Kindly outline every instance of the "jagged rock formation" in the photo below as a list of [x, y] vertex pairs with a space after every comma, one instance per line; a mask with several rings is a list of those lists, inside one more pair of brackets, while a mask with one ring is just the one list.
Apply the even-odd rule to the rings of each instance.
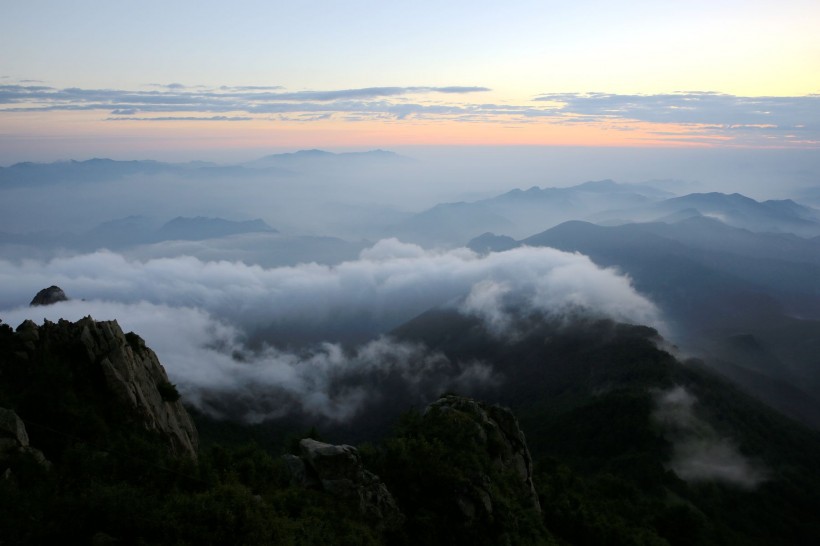
[[[434, 426], [443, 422], [447, 427], [456, 423], [467, 436], [470, 449], [477, 450], [480, 458], [489, 460], [493, 470], [501, 475], [514, 476], [511, 482], [511, 494], [529, 508], [540, 514], [540, 505], [533, 481], [533, 463], [524, 435], [519, 426], [517, 419], [509, 409], [496, 405], [488, 405], [469, 398], [453, 395], [446, 395], [429, 406], [425, 412], [424, 420]], [[456, 498], [460, 511], [468, 522], [478, 517], [491, 517], [494, 512], [494, 501], [491, 491], [492, 478], [488, 475], [474, 476], [473, 485]]]
[[116, 321], [94, 321], [90, 316], [74, 323], [64, 320], [54, 323], [46, 320], [39, 328], [33, 321], [24, 321], [13, 335], [4, 334], [4, 353], [12, 358], [3, 361], [5, 369], [0, 371], [24, 385], [40, 370], [50, 366], [63, 371], [75, 384], [63, 386], [81, 394], [86, 403], [94, 404], [103, 419], [137, 426], [161, 436], [174, 454], [196, 458], [198, 442], [198, 434], [190, 416], [179, 400], [179, 396], [154, 352], [134, 333], [124, 334]]
[[69, 301], [64, 291], [59, 287], [55, 285], [50, 286], [50, 287], [40, 290], [31, 301], [30, 306], [41, 306], [50, 305], [62, 301]]
[[403, 517], [393, 496], [379, 477], [364, 468], [359, 452], [356, 448], [348, 445], [331, 445], [307, 438], [300, 441], [300, 456], [286, 455], [285, 460], [295, 483], [308, 487], [315, 487], [342, 499], [354, 502], [363, 516], [382, 530], [398, 528], [403, 521]]

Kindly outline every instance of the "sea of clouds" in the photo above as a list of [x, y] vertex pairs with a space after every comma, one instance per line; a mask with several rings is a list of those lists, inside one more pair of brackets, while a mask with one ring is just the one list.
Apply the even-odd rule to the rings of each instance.
[[[600, 268], [583, 255], [539, 247], [524, 247], [483, 256], [463, 248], [436, 252], [388, 238], [361, 252], [358, 259], [331, 266], [310, 263], [289, 267], [265, 268], [240, 262], [204, 261], [186, 256], [139, 261], [106, 251], [42, 261], [0, 261], [0, 320], [15, 327], [24, 320], [75, 320], [89, 315], [98, 320], [116, 319], [124, 330], [138, 333], [158, 356], [189, 402], [212, 414], [254, 421], [285, 415], [294, 411], [339, 421], [350, 419], [368, 403], [388, 395], [417, 404], [444, 391], [500, 382], [504, 372], [481, 362], [456, 362], [419, 344], [393, 339], [390, 330], [432, 308], [446, 306], [480, 319], [494, 336], [515, 336], [516, 316], [538, 314], [552, 318], [581, 311], [590, 315], [663, 328], [662, 319], [654, 304], [634, 290], [628, 278], [611, 269]], [[27, 307], [34, 293], [52, 284], [62, 287], [72, 300], [47, 307]], [[298, 346], [279, 343], [278, 330], [303, 340]]]

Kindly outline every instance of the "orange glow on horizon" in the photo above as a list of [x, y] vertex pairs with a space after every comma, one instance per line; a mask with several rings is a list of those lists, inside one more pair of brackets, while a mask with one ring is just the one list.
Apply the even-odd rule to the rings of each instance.
[[[377, 121], [343, 121], [283, 122], [260, 120], [243, 122], [197, 121], [153, 122], [106, 122], [105, 133], [111, 135], [127, 133], [131, 136], [171, 138], [200, 143], [204, 148], [219, 147], [237, 148], [266, 146], [273, 147], [311, 147], [378, 146], [515, 145], [618, 147], [627, 146], [641, 147], [702, 146], [709, 144], [697, 141], [691, 142], [693, 127], [644, 123], [557, 123], [537, 120], [529, 123], [522, 123], [403, 120]], [[128, 131], [116, 130], [126, 124]], [[719, 143], [720, 139], [712, 138], [712, 142]]]
[[[13, 143], [15, 155], [38, 160], [42, 158], [62, 159], [95, 156], [148, 158], [158, 155], [166, 157], [178, 152], [192, 157], [216, 150], [335, 148], [385, 148], [407, 146], [544, 146], [681, 148], [688, 147], [783, 147], [737, 141], [718, 127], [703, 125], [662, 124], [618, 119], [593, 121], [574, 118], [547, 118], [465, 121], [414, 118], [355, 121], [336, 119], [305, 121], [258, 119], [242, 121], [206, 120], [202, 121], [176, 120], [161, 121], [107, 120], [98, 112], [28, 112], [5, 115], [3, 133], [17, 135]], [[803, 147], [816, 147], [816, 143], [808, 143]]]

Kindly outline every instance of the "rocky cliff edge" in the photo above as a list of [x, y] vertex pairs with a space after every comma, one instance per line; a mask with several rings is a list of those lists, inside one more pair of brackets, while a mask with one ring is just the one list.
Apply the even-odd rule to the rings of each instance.
[[95, 321], [90, 316], [73, 323], [64, 319], [55, 323], [46, 320], [41, 327], [31, 321], [23, 322], [9, 341], [12, 347], [13, 364], [19, 366], [37, 366], [45, 356], [63, 360], [75, 376], [92, 377], [97, 379], [104, 392], [95, 393], [119, 414], [118, 418], [141, 427], [150, 432], [155, 432], [165, 439], [173, 454], [197, 458], [198, 435], [192, 419], [180, 401], [179, 396], [154, 352], [134, 333], [125, 334], [116, 321]]

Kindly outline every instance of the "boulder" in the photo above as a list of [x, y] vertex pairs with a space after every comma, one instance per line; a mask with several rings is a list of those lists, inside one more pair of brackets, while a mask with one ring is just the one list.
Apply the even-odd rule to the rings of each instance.
[[307, 438], [300, 441], [300, 456], [286, 456], [286, 463], [292, 474], [295, 482], [307, 487], [314, 486], [334, 496], [354, 504], [361, 515], [381, 530], [389, 530], [398, 528], [404, 519], [393, 496], [379, 477], [364, 468], [359, 452], [356, 448], [348, 445], [331, 445]]
[[30, 306], [40, 306], [51, 305], [63, 301], [69, 301], [64, 291], [59, 286], [52, 285], [50, 287], [40, 290], [31, 301]]
[[291, 485], [296, 485], [301, 487], [310, 488], [319, 487], [319, 482], [308, 475], [307, 468], [303, 460], [298, 456], [291, 454], [285, 454], [283, 457], [290, 479]]
[[[45, 468], [50, 468], [51, 464], [45, 457], [42, 452], [34, 448], [29, 445], [29, 438], [23, 421], [14, 411], [4, 408], [0, 408], [0, 463], [4, 462], [9, 456], [22, 455], [26, 455], [31, 457]], [[4, 472], [4, 479], [9, 479], [11, 475], [11, 469], [7, 468]]]
[[4, 451], [7, 448], [29, 447], [29, 440], [24, 423], [14, 411], [0, 407], [0, 451]]

